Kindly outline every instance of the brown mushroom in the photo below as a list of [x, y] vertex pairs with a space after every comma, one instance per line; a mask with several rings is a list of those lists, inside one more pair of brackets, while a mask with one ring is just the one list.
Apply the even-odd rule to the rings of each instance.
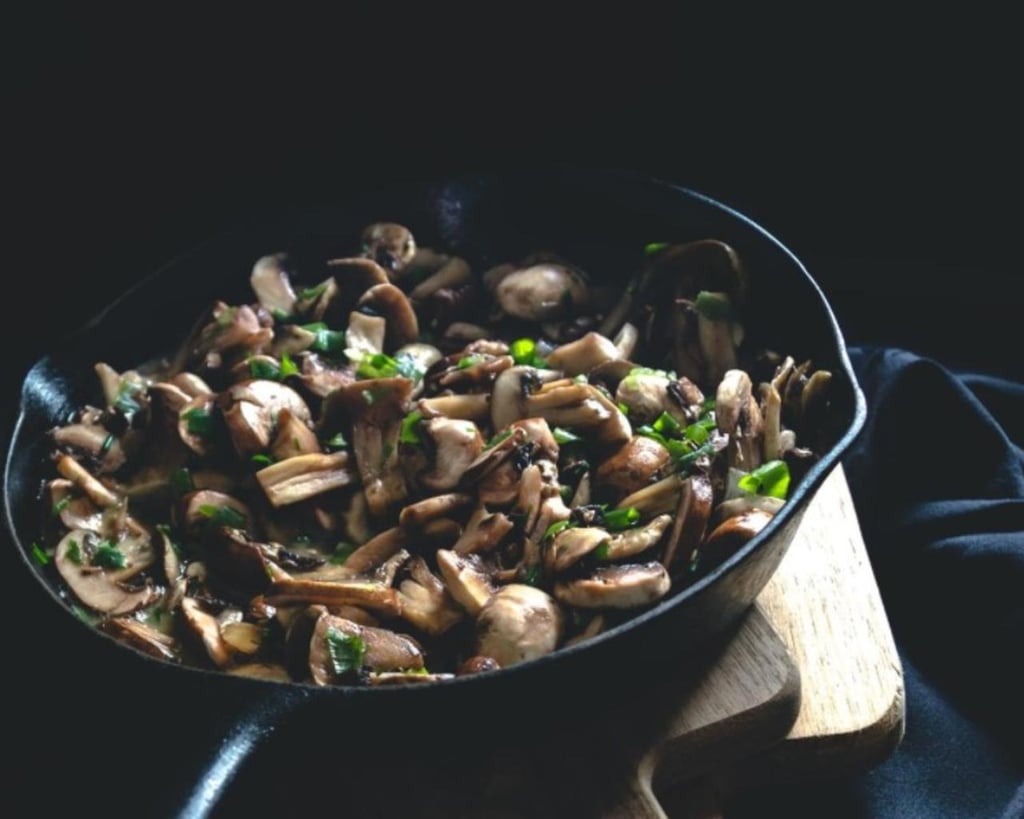
[[[347, 619], [324, 613], [317, 621], [310, 644], [309, 665], [313, 681], [319, 685], [335, 684], [349, 671], [358, 671], [363, 668], [375, 671], [395, 671], [424, 668], [423, 650], [412, 637], [381, 628], [360, 625]], [[346, 656], [340, 654], [347, 649]]]
[[436, 553], [437, 564], [450, 594], [470, 615], [476, 616], [494, 593], [494, 587], [490, 577], [491, 573], [477, 555], [465, 555], [442, 549]]
[[154, 658], [174, 662], [179, 661], [177, 641], [171, 636], [146, 625], [132, 618], [124, 617], [110, 617], [100, 622], [100, 628], [120, 641]]
[[402, 346], [415, 342], [420, 334], [417, 316], [404, 292], [394, 285], [389, 283], [375, 285], [366, 291], [359, 300], [358, 308], [372, 308], [376, 314], [386, 319], [386, 330], [384, 350], [393, 351]]
[[452, 489], [458, 485], [465, 471], [481, 453], [485, 442], [474, 422], [441, 417], [431, 419], [423, 423], [424, 430], [434, 444], [434, 465], [431, 471], [421, 476], [419, 481], [427, 488], [434, 491], [443, 491]]
[[554, 596], [565, 604], [587, 609], [597, 608], [630, 609], [650, 604], [667, 594], [672, 582], [664, 566], [656, 562], [638, 565], [619, 565], [599, 568], [589, 577], [557, 583], [554, 588]]
[[232, 648], [224, 639], [221, 632], [221, 626], [217, 618], [204, 611], [198, 601], [186, 596], [181, 603], [181, 609], [185, 622], [194, 635], [202, 644], [209, 658], [219, 667], [225, 667], [231, 663], [233, 656]]
[[548, 367], [564, 371], [567, 375], [572, 376], [588, 373], [597, 366], [624, 357], [618, 347], [606, 337], [596, 332], [589, 332], [578, 339], [555, 348], [547, 357]]
[[618, 497], [631, 494], [656, 481], [661, 473], [669, 466], [671, 459], [669, 452], [659, 442], [644, 436], [634, 436], [600, 464], [594, 476], [597, 483], [613, 490]]
[[397, 223], [381, 222], [368, 225], [362, 232], [363, 255], [374, 260], [383, 268], [395, 276], [400, 276], [415, 256], [417, 247], [413, 234], [407, 227]]
[[471, 274], [470, 266], [465, 260], [457, 257], [450, 257], [434, 273], [414, 287], [408, 296], [415, 302], [421, 302], [442, 289], [456, 287], [470, 280]]
[[673, 519], [671, 515], [665, 514], [658, 516], [644, 525], [618, 533], [608, 538], [605, 546], [598, 555], [600, 559], [614, 562], [638, 555], [652, 548], [658, 544], [672, 523]]
[[504, 668], [548, 654], [556, 649], [563, 634], [564, 618], [561, 608], [546, 592], [533, 587], [520, 584], [509, 584], [498, 590], [481, 610], [477, 619], [477, 654], [492, 658]]
[[504, 312], [515, 317], [531, 321], [549, 321], [563, 318], [574, 313], [587, 302], [587, 289], [580, 275], [565, 265], [550, 263], [542, 263], [506, 274], [496, 286], [495, 297]]
[[772, 519], [773, 515], [761, 509], [752, 509], [746, 512], [730, 517], [716, 527], [707, 537], [700, 548], [700, 561], [702, 568], [709, 568], [722, 562], [756, 536]]
[[288, 256], [282, 252], [261, 257], [254, 265], [250, 278], [250, 283], [261, 305], [268, 311], [275, 316], [292, 314], [296, 301], [296, 295], [291, 285], [288, 271]]
[[56, 569], [75, 597], [89, 608], [112, 615], [126, 614], [153, 603], [160, 597], [160, 592], [147, 582], [142, 588], [129, 586], [126, 581], [147, 568], [156, 559], [149, 536], [141, 534], [129, 535], [115, 543], [100, 540], [95, 533], [84, 530], [72, 530], [57, 545], [54, 560]]
[[288, 458], [261, 469], [256, 474], [256, 478], [272, 506], [276, 508], [300, 502], [320, 494], [350, 485], [356, 480], [356, 474], [350, 463], [349, 452], [341, 451], [331, 454], [306, 454]]
[[463, 619], [463, 613], [449, 594], [443, 582], [432, 573], [423, 558], [416, 556], [407, 563], [409, 577], [401, 582], [399, 590], [403, 618], [425, 633], [435, 636], [443, 633]]
[[676, 560], [691, 562], [695, 559], [697, 550], [703, 539], [711, 515], [714, 495], [710, 479], [704, 474], [696, 473], [683, 481], [672, 530], [662, 560], [663, 565], [670, 569], [674, 568]]
[[544, 550], [545, 568], [551, 573], [561, 573], [587, 555], [609, 542], [610, 536], [605, 529], [594, 527], [573, 527], [562, 530]]

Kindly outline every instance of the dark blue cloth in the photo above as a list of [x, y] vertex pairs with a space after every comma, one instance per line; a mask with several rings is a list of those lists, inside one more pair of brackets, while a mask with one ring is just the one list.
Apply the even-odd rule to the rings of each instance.
[[855, 347], [850, 353], [869, 405], [867, 426], [844, 462], [868, 551], [893, 628], [906, 675], [907, 731], [901, 747], [880, 767], [859, 776], [812, 786], [768, 788], [743, 796], [731, 816], [927, 818], [976, 817], [1024, 818], [1024, 384], [985, 375], [953, 372], [933, 361], [903, 350]]

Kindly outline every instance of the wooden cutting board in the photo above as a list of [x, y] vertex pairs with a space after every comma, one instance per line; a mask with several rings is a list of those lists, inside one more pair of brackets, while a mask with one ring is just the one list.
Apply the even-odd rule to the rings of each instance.
[[[609, 703], [608, 711], [557, 735], [539, 728], [536, 742], [511, 745], [500, 740], [500, 707], [482, 725], [480, 746], [458, 762], [417, 753], [416, 762], [397, 771], [388, 761], [338, 757], [326, 746], [292, 761], [307, 781], [329, 783], [339, 776], [360, 786], [344, 788], [345, 815], [384, 817], [643, 817], [668, 816], [715, 816], [730, 792], [766, 779], [801, 778], [819, 774], [842, 775], [878, 762], [891, 752], [902, 737], [904, 713], [901, 668], [841, 469], [837, 469], [819, 490], [782, 565], [734, 636], [715, 655], [681, 662], [633, 702]], [[265, 788], [258, 800], [269, 814], [298, 817], [323, 807], [324, 790]], [[288, 750], [263, 763], [264, 778], [289, 766]], [[258, 788], [260, 774], [243, 770], [232, 788]]]

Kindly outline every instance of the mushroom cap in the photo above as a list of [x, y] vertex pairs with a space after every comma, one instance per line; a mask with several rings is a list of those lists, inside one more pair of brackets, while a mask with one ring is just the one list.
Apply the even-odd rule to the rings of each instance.
[[477, 620], [477, 654], [492, 658], [503, 668], [542, 656], [555, 650], [560, 642], [564, 625], [563, 612], [555, 600], [545, 592], [534, 587], [520, 584], [510, 584], [499, 589], [481, 610]]
[[576, 272], [561, 264], [542, 263], [507, 274], [498, 284], [494, 293], [503, 311], [515, 317], [531, 321], [549, 321], [563, 318], [576, 312], [587, 300], [587, 289], [582, 279]]
[[633, 493], [655, 481], [660, 472], [669, 464], [671, 457], [666, 448], [651, 438], [637, 435], [631, 438], [610, 456], [602, 462], [596, 471], [595, 476], [596, 483], [613, 488], [622, 496]]
[[261, 257], [254, 265], [250, 278], [250, 283], [261, 305], [272, 313], [276, 311], [287, 315], [292, 313], [295, 305], [296, 295], [293, 289], [286, 269], [288, 261], [287, 253], [276, 253]]
[[660, 563], [652, 562], [648, 564], [612, 566], [599, 569], [590, 577], [556, 584], [554, 591], [556, 598], [566, 604], [582, 608], [605, 608], [626, 609], [640, 607], [654, 602], [664, 596], [671, 588], [671, 580], [667, 571]]
[[384, 268], [398, 275], [411, 262], [416, 253], [416, 242], [410, 229], [398, 223], [380, 222], [369, 225], [363, 230], [362, 239], [365, 255], [373, 259]]
[[85, 605], [97, 611], [113, 615], [125, 614], [151, 604], [159, 598], [160, 592], [148, 583], [140, 589], [129, 589], [123, 582], [154, 562], [155, 555], [148, 535], [130, 536], [116, 544], [128, 563], [124, 569], [108, 569], [88, 564], [85, 543], [97, 540], [95, 534], [84, 530], [73, 530], [62, 539], [56, 549], [54, 562], [59, 574], [75, 596]]

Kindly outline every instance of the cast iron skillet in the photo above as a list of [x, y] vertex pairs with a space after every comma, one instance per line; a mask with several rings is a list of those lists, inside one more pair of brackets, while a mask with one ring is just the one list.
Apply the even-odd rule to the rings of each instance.
[[[822, 292], [794, 255], [764, 230], [740, 214], [702, 195], [658, 181], [620, 173], [561, 170], [508, 176], [480, 176], [433, 183], [412, 183], [346, 198], [330, 208], [282, 214], [227, 234], [168, 264], [121, 297], [89, 325], [51, 350], [27, 373], [5, 470], [4, 512], [15, 547], [21, 552], [26, 576], [13, 579], [27, 604], [40, 612], [37, 622], [73, 661], [78, 684], [93, 684], [96, 698], [113, 686], [121, 721], [127, 713], [157, 721], [175, 762], [152, 773], [153, 800], [197, 816], [209, 810], [239, 763], [263, 735], [284, 724], [300, 725], [299, 734], [321, 744], [342, 725], [347, 736], [387, 735], [387, 726], [416, 725], [419, 731], [439, 730], [450, 740], [479, 728], [481, 709], [499, 703], [504, 732], [526, 723], [534, 727], [569, 711], [596, 707], [682, 652], [694, 650], [733, 628], [777, 567], [812, 496], [860, 430], [866, 413], [836, 320]], [[747, 332], [761, 343], [834, 372], [832, 447], [792, 493], [789, 502], [758, 537], [700, 581], [645, 613], [583, 645], [496, 673], [407, 688], [328, 688], [276, 684], [165, 664], [142, 655], [78, 621], [29, 553], [40, 532], [40, 487], [46, 475], [47, 432], [79, 404], [97, 400], [93, 364], [103, 359], [119, 370], [174, 349], [195, 316], [215, 299], [251, 301], [247, 276], [257, 256], [284, 249], [312, 262], [352, 253], [364, 224], [388, 219], [410, 225], [420, 243], [465, 256], [477, 270], [542, 247], [560, 251], [592, 272], [619, 281], [646, 242], [717, 238], [733, 244], [750, 270], [752, 293]]]

